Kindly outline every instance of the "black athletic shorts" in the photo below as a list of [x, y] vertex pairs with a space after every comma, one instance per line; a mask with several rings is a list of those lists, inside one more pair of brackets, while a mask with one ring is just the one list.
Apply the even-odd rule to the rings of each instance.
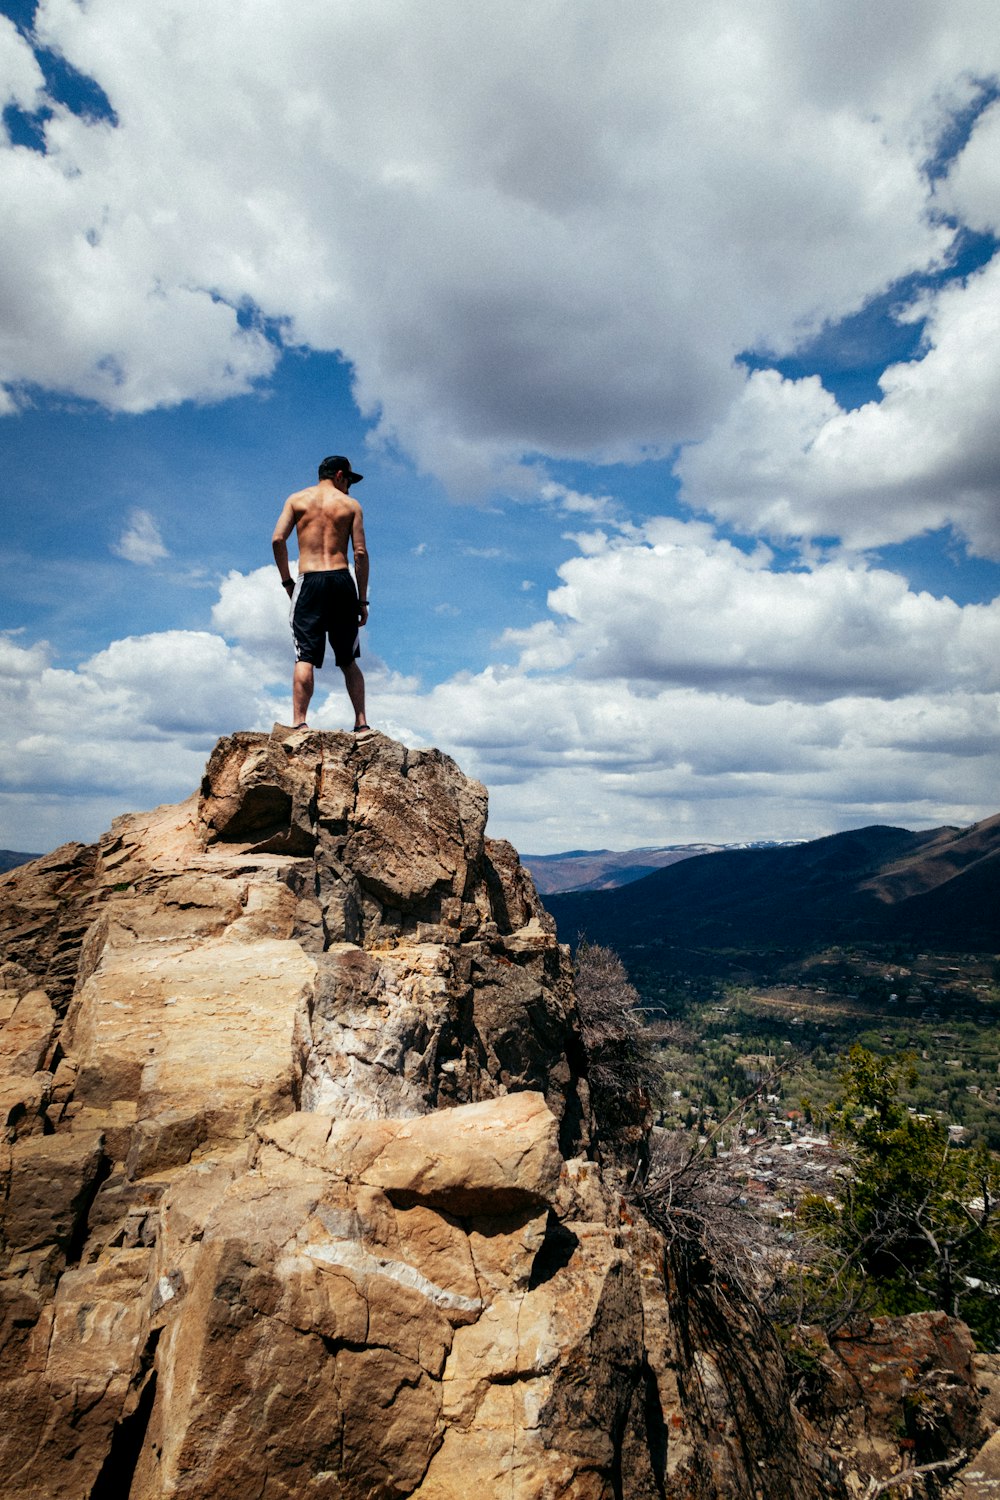
[[360, 656], [359, 625], [359, 603], [354, 579], [347, 568], [310, 572], [299, 575], [292, 596], [289, 617], [294, 639], [297, 660], [319, 667], [323, 665], [327, 637], [339, 667], [345, 667]]

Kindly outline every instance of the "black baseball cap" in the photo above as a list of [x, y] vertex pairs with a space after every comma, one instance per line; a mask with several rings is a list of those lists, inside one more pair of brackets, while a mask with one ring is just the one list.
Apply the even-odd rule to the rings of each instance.
[[318, 475], [319, 479], [334, 478], [338, 472], [347, 472], [350, 482], [355, 483], [362, 481], [363, 476], [353, 471], [349, 459], [342, 455], [332, 455], [323, 459], [319, 467]]

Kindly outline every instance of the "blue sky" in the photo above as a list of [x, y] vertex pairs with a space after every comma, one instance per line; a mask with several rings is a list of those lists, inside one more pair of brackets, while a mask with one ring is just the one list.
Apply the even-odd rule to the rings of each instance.
[[[142, 14], [121, 0], [0, 4], [3, 201], [0, 350], [4, 591], [0, 612], [0, 846], [35, 849], [98, 834], [116, 813], [187, 795], [218, 735], [287, 719], [291, 649], [268, 539], [281, 502], [333, 450], [359, 467], [373, 567], [364, 651], [371, 722], [410, 744], [438, 744], [491, 789], [491, 830], [527, 850], [812, 836], [868, 822], [965, 823], [996, 812], [1000, 660], [1000, 256], [1000, 45], [990, 8], [980, 3], [799, 6], [767, 0], [749, 16], [737, 0], [613, 11], [597, 0], [481, 15], [450, 0], [364, 11], [345, 2], [169, 0]], [[311, 722], [335, 729], [351, 722], [345, 693], [329, 668], [321, 676]]]

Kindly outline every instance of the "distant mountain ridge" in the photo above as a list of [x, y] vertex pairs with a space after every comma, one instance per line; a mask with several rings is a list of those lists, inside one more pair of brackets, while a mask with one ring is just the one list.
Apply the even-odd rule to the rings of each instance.
[[622, 889], [547, 895], [545, 904], [556, 919], [563, 941], [574, 941], [579, 933], [617, 948], [647, 945], [656, 940], [670, 945], [726, 949], [867, 940], [901, 940], [990, 951], [1000, 950], [1000, 818], [999, 814], [965, 829], [947, 827], [921, 832], [875, 825], [789, 847], [720, 851], [710, 858], [694, 857], [652, 873]]
[[38, 854], [15, 851], [0, 848], [0, 873], [5, 873], [20, 866], [40, 857]]
[[762, 841], [721, 844], [698, 843], [643, 847], [622, 851], [607, 850], [572, 850], [549, 855], [521, 855], [522, 863], [529, 869], [537, 889], [543, 896], [563, 892], [611, 890], [640, 879], [658, 870], [702, 854], [750, 848], [790, 847], [802, 841]]

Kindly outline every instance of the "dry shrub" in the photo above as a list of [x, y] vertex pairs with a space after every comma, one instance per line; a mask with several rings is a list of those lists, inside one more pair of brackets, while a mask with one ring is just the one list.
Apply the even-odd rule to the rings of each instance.
[[639, 997], [619, 956], [611, 948], [580, 941], [575, 958], [576, 992], [588, 1065], [588, 1077], [599, 1148], [605, 1158], [622, 1165], [644, 1164], [648, 1157], [648, 1138], [652, 1118], [650, 1104], [662, 1086], [662, 1071], [658, 1059], [658, 1033], [648, 1025]]

